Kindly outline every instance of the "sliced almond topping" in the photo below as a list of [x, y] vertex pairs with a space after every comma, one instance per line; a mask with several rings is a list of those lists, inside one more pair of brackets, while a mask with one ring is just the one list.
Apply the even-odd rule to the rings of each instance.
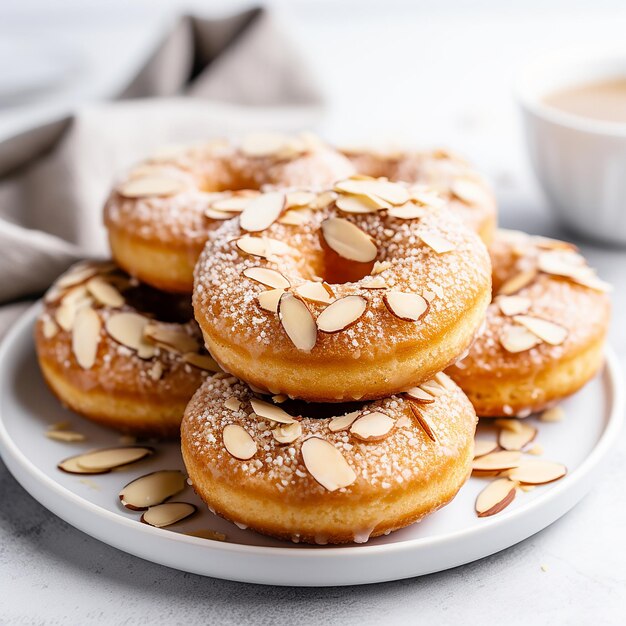
[[314, 479], [326, 489], [331, 492], [348, 486], [355, 482], [357, 475], [338, 449], [328, 441], [317, 437], [311, 437], [302, 444], [302, 455], [305, 466]]
[[58, 468], [66, 472], [76, 474], [100, 474], [107, 473], [116, 468], [128, 465], [139, 461], [155, 453], [152, 448], [129, 446], [123, 447], [102, 449], [71, 457], [59, 463]]
[[127, 181], [117, 188], [118, 193], [128, 198], [137, 198], [151, 196], [168, 196], [176, 194], [184, 190], [184, 184], [178, 180], [161, 176], [144, 176], [146, 177], [137, 178]]
[[42, 331], [44, 338], [48, 339], [52, 339], [59, 332], [59, 328], [55, 322], [52, 318], [46, 316], [46, 317], [42, 319]]
[[232, 219], [234, 214], [217, 210], [213, 208], [207, 208], [204, 210], [204, 214], [207, 218], [220, 221]]
[[153, 358], [155, 351], [155, 345], [146, 340], [144, 333], [146, 327], [152, 320], [136, 313], [124, 312], [112, 314], [106, 321], [105, 326], [106, 330], [111, 337], [119, 343], [127, 347], [136, 351], [138, 356], [143, 359]]
[[513, 433], [520, 433], [524, 431], [524, 423], [521, 419], [513, 418], [499, 418], [494, 421], [494, 425], [499, 428], [506, 430]]
[[72, 350], [80, 367], [84, 369], [90, 369], [94, 364], [96, 359], [100, 338], [100, 333], [102, 325], [100, 318], [96, 312], [90, 308], [82, 308], [77, 312], [72, 331]]
[[532, 460], [525, 460], [509, 473], [509, 476], [512, 480], [527, 484], [543, 484], [551, 482], [561, 478], [566, 475], [567, 469], [564, 465], [554, 462], [536, 459]]
[[244, 211], [252, 200], [260, 195], [258, 192], [248, 192], [244, 194], [241, 193], [218, 199], [211, 204], [211, 208], [220, 212], [233, 213], [240, 213]]
[[222, 432], [223, 442], [226, 449], [232, 456], [240, 460], [247, 460], [253, 457], [257, 451], [257, 444], [253, 438], [244, 428], [237, 424], [230, 424], [225, 426]]
[[387, 415], [381, 412], [373, 412], [358, 418], [351, 426], [350, 431], [354, 437], [362, 441], [371, 442], [383, 440], [390, 434], [394, 427], [395, 421]]
[[537, 434], [537, 429], [530, 425], [520, 420], [516, 420], [519, 422], [519, 430], [515, 431], [507, 429], [502, 429], [499, 434], [498, 438], [498, 442], [501, 448], [505, 450], [521, 450], [533, 440]]
[[322, 311], [317, 319], [317, 328], [321, 331], [327, 333], [335, 333], [344, 330], [356, 322], [363, 314], [367, 307], [367, 301], [363, 297], [356, 295], [349, 295], [336, 300]]
[[377, 275], [388, 269], [390, 269], [392, 266], [391, 262], [387, 261], [376, 261], [371, 271], [371, 275]]
[[530, 299], [522, 296], [497, 296], [496, 302], [501, 312], [507, 316], [513, 316], [523, 314], [527, 312], [531, 306], [532, 302]]
[[292, 443], [302, 436], [303, 432], [302, 426], [300, 422], [295, 421], [295, 422], [287, 424], [281, 424], [272, 430], [273, 437], [281, 444], [288, 444]]
[[241, 407], [242, 403], [234, 396], [230, 396], [224, 403], [225, 408], [226, 408], [232, 411], [238, 411]]
[[391, 182], [384, 179], [358, 179], [352, 178], [346, 180], [340, 181], [335, 184], [335, 190], [352, 194], [376, 197], [395, 205], [403, 204], [409, 200], [409, 193], [407, 188], [400, 184]]
[[409, 201], [400, 206], [392, 207], [388, 210], [388, 215], [400, 219], [405, 219], [409, 220], [422, 218], [426, 213], [425, 209], [420, 205]]
[[478, 517], [485, 517], [493, 515], [500, 512], [514, 500], [516, 492], [516, 483], [507, 478], [503, 478], [494, 481], [481, 491], [476, 500], [475, 507]]
[[576, 275], [572, 276], [572, 280], [576, 283], [594, 290], [602, 292], [611, 292], [613, 289], [612, 285], [602, 280], [593, 273], [581, 273]]
[[479, 457], [484, 456], [493, 452], [498, 449], [498, 443], [494, 440], [476, 439], [474, 443], [474, 457], [475, 459]]
[[249, 202], [241, 214], [240, 219], [240, 224], [241, 228], [249, 232], [259, 232], [265, 230], [270, 226], [279, 218], [285, 207], [285, 195], [281, 192], [269, 192], [256, 197]]
[[161, 379], [164, 371], [164, 367], [161, 361], [155, 361], [152, 365], [148, 372], [149, 377], [155, 382]]
[[535, 444], [529, 448], [526, 452], [529, 454], [539, 456], [543, 454], [543, 447], [539, 444]]
[[277, 288], [262, 292], [256, 296], [260, 307], [267, 311], [274, 313], [277, 313], [279, 300], [285, 290], [281, 288]]
[[274, 403], [281, 403], [285, 402], [288, 398], [288, 396], [284, 394], [277, 394], [272, 396], [272, 399]]
[[311, 210], [307, 209], [297, 209], [293, 210], [289, 210], [283, 215], [279, 218], [278, 222], [282, 224], [298, 226], [306, 223], [310, 221], [312, 216]]
[[220, 372], [222, 371], [218, 363], [208, 354], [199, 354], [195, 352], [190, 352], [182, 355], [182, 360], [186, 363], [203, 370], [213, 372]]
[[247, 156], [255, 158], [279, 155], [295, 138], [292, 138], [283, 134], [270, 132], [258, 132], [248, 134], [242, 139], [240, 151]]
[[559, 422], [563, 420], [565, 416], [564, 410], [559, 406], [555, 406], [544, 411], [540, 416], [540, 420], [543, 422]]
[[253, 397], [250, 401], [252, 408], [256, 416], [272, 421], [283, 424], [291, 424], [297, 421], [294, 418], [282, 409], [275, 405]]
[[593, 271], [586, 265], [584, 257], [573, 251], [549, 251], [540, 253], [537, 261], [539, 270], [545, 273], [569, 278], [578, 275], [582, 275]]
[[308, 191], [293, 191], [287, 193], [286, 198], [286, 208], [289, 209], [296, 207], [306, 207], [315, 201], [317, 197], [315, 193]]
[[449, 376], [444, 372], [439, 372], [434, 376], [434, 380], [435, 380], [444, 388], [449, 391], [457, 391], [457, 386], [450, 376]]
[[200, 346], [197, 340], [189, 334], [183, 326], [179, 324], [169, 324], [157, 322], [150, 322], [144, 328], [144, 335], [153, 341], [163, 345], [172, 350], [179, 353], [193, 352], [197, 352]]
[[455, 249], [456, 245], [438, 234], [429, 231], [419, 232], [420, 239], [428, 246], [438, 254], [441, 254], [449, 252]]
[[[378, 203], [366, 196], [356, 196], [344, 195], [337, 198], [335, 203], [338, 209], [345, 213], [354, 214], [365, 214], [378, 212], [381, 208]], [[391, 206], [386, 203], [382, 203], [385, 204], [389, 207]]]
[[515, 468], [520, 464], [521, 454], [519, 451], [511, 451], [506, 450], [502, 451], [496, 451], [474, 459], [472, 467], [474, 471], [489, 472], [498, 472]]
[[412, 200], [420, 205], [437, 209], [441, 209], [446, 203], [436, 190], [421, 186], [416, 186], [410, 189], [410, 195]]
[[140, 477], [127, 484], [119, 493], [119, 498], [123, 506], [132, 510], [145, 510], [152, 506], [161, 504], [184, 489], [186, 485], [185, 475], [180, 470], [161, 470]]
[[357, 410], [346, 414], [342, 416], [335, 417], [331, 419], [328, 425], [330, 432], [336, 432], [346, 430], [350, 427], [360, 414], [360, 410]]
[[99, 273], [100, 269], [97, 265], [88, 263], [81, 262], [73, 266], [55, 282], [55, 286], [59, 289], [65, 289], [82, 283]]
[[443, 393], [444, 389], [443, 387], [437, 379], [431, 379], [424, 382], [419, 385], [422, 389], [431, 395], [435, 397], [439, 396]]
[[310, 352], [316, 344], [317, 336], [317, 328], [315, 320], [306, 304], [292, 293], [286, 292], [281, 295], [278, 305], [278, 313], [280, 322], [289, 338], [297, 349], [307, 352]]
[[87, 289], [97, 302], [104, 306], [108, 306], [118, 308], [122, 306], [125, 302], [124, 298], [116, 288], [108, 282], [102, 278], [97, 276], [87, 281], [86, 286]]
[[414, 416], [419, 424], [426, 434], [433, 442], [437, 442], [438, 440], [435, 432], [425, 415], [423, 413], [418, 405], [410, 401], [409, 405]]
[[454, 196], [463, 202], [470, 205], [479, 205], [484, 203], [489, 200], [489, 195], [481, 184], [473, 180], [465, 178], [459, 178], [452, 182], [450, 190]]
[[414, 400], [420, 403], [424, 403], [429, 404], [434, 402], [435, 398], [429, 393], [418, 386], [406, 390], [405, 394], [412, 400]]
[[513, 318], [515, 322], [523, 326], [543, 341], [551, 345], [559, 345], [563, 343], [567, 337], [568, 333], [567, 329], [555, 323], [542, 319], [530, 316], [522, 315], [518, 315]]
[[516, 293], [533, 282], [536, 278], [538, 273], [536, 268], [522, 271], [512, 277], [503, 283], [498, 292], [499, 295], [511, 295]]
[[63, 298], [60, 305], [55, 312], [55, 321], [62, 329], [68, 332], [71, 331], [77, 314], [80, 309], [91, 305], [92, 300], [87, 294], [85, 286], [80, 286], [67, 293]]
[[531, 349], [540, 343], [539, 338], [533, 333], [524, 327], [511, 325], [504, 328], [500, 335], [500, 342], [505, 349], [511, 353], [519, 353]]
[[377, 248], [371, 237], [359, 228], [347, 220], [342, 218], [333, 217], [324, 220], [321, 226], [324, 239], [329, 247], [342, 257], [353, 261], [366, 263], [375, 260], [377, 253]]
[[415, 322], [420, 320], [425, 316], [429, 309], [429, 305], [428, 301], [418, 294], [395, 291], [390, 291], [384, 294], [383, 300], [388, 310], [395, 316], [402, 320]]
[[290, 283], [287, 278], [277, 271], [269, 268], [261, 267], [251, 267], [245, 269], [243, 273], [245, 276], [268, 287], [286, 289], [290, 287]]
[[160, 528], [172, 525], [189, 517], [197, 511], [197, 507], [193, 504], [182, 502], [169, 502], [151, 507], [141, 515], [140, 521], [154, 527]]
[[308, 281], [295, 288], [295, 292], [303, 298], [311, 301], [329, 304], [334, 297], [332, 290], [329, 286], [324, 283], [312, 281]]
[[389, 288], [384, 278], [380, 276], [375, 276], [365, 280], [361, 282], [360, 287], [364, 289], [384, 289]]
[[263, 258], [285, 254], [292, 250], [289, 246], [278, 240], [265, 237], [260, 237], [249, 235], [245, 235], [236, 240], [236, 244], [239, 249], [246, 253]]
[[67, 430], [50, 430], [46, 432], [46, 437], [50, 439], [62, 442], [68, 443], [81, 442], [86, 439], [85, 435], [81, 433]]

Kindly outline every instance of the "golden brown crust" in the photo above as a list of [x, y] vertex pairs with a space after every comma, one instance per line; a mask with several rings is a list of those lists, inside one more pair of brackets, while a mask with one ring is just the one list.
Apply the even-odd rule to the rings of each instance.
[[[206, 381], [194, 396], [187, 408], [181, 430], [182, 453], [194, 489], [216, 513], [251, 529], [280, 538], [311, 543], [340, 543], [360, 541], [401, 528], [431, 513], [451, 500], [470, 474], [476, 418], [469, 401], [455, 385], [447, 385], [433, 403], [420, 405], [419, 409], [432, 427], [438, 441], [432, 441], [413, 416], [407, 400], [396, 396], [357, 406], [362, 414], [379, 411], [395, 420], [393, 431], [381, 441], [366, 443], [357, 439], [349, 430], [331, 432], [328, 417], [304, 417], [300, 419], [302, 434], [296, 441], [284, 445], [277, 443], [271, 431], [275, 424], [254, 415], [249, 400], [254, 397], [246, 386], [233, 377], [223, 378], [218, 375]], [[356, 481], [331, 493], [313, 478], [302, 457], [302, 443], [311, 437], [318, 437], [332, 443], [355, 472]], [[225, 449], [222, 437], [224, 427], [231, 424], [241, 425], [257, 443], [257, 453], [247, 461], [236, 459]], [[302, 412], [312, 415], [321, 405], [306, 405], [302, 408], [281, 404], [295, 416]], [[231, 397], [242, 404], [235, 411], [224, 405]], [[333, 405], [339, 415], [355, 408]]]

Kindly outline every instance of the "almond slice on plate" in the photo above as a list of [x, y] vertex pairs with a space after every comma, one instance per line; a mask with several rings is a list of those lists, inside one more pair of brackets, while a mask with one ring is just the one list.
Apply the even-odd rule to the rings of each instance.
[[328, 425], [330, 432], [337, 432], [347, 430], [352, 424], [360, 415], [360, 411], [358, 410], [346, 414], [342, 416], [335, 417], [331, 419]]
[[282, 409], [275, 405], [253, 397], [250, 402], [255, 415], [258, 417], [264, 418], [282, 424], [290, 424], [296, 422], [294, 418]]
[[303, 442], [301, 450], [305, 467], [314, 479], [327, 490], [331, 492], [348, 486], [355, 482], [357, 475], [338, 449], [331, 443], [318, 437], [312, 437]]
[[303, 432], [302, 426], [300, 422], [294, 421], [293, 423], [281, 424], [272, 430], [272, 434], [275, 440], [282, 444], [288, 444], [292, 443], [302, 436]]
[[409, 193], [407, 188], [403, 185], [391, 182], [385, 179], [362, 179], [352, 178], [335, 183], [335, 190], [351, 194], [358, 195], [374, 196], [392, 204], [397, 205], [403, 204], [409, 200]]
[[554, 346], [562, 344], [568, 336], [568, 330], [562, 326], [553, 322], [539, 318], [525, 315], [517, 315], [512, 319], [517, 323], [523, 326], [543, 341]]
[[409, 405], [413, 414], [420, 426], [424, 431], [429, 438], [434, 442], [438, 441], [436, 434], [434, 430], [426, 417], [420, 409], [418, 405], [412, 402], [409, 402]]
[[398, 206], [391, 207], [387, 212], [388, 215], [396, 218], [409, 220], [422, 218], [426, 213], [426, 212], [422, 205], [410, 201]]
[[312, 281], [308, 281], [303, 283], [295, 288], [295, 292], [304, 299], [316, 302], [327, 304], [331, 302], [334, 297], [334, 294], [330, 286], [324, 283]]
[[273, 288], [279, 288], [286, 289], [290, 287], [290, 282], [285, 276], [276, 270], [269, 268], [259, 266], [247, 268], [243, 271], [243, 275], [266, 286]]
[[386, 438], [391, 432], [395, 425], [395, 421], [387, 415], [381, 412], [373, 412], [360, 417], [354, 421], [350, 428], [351, 434], [361, 441], [370, 442], [380, 441]]
[[257, 451], [257, 444], [253, 438], [244, 428], [237, 424], [229, 424], [223, 428], [222, 434], [223, 442], [226, 449], [232, 456], [240, 460], [247, 460], [253, 457]]
[[150, 322], [144, 328], [144, 335], [151, 340], [160, 344], [178, 353], [197, 352], [200, 347], [199, 342], [187, 332], [183, 326], [179, 324], [168, 323]]
[[78, 432], [66, 430], [50, 430], [45, 433], [47, 438], [57, 441], [68, 443], [72, 443], [85, 441], [86, 438], [84, 434]]
[[336, 300], [322, 311], [317, 319], [317, 327], [321, 332], [330, 333], [335, 333], [344, 330], [358, 321], [365, 311], [367, 307], [367, 300], [361, 296], [355, 295], [349, 295]]
[[180, 470], [160, 470], [135, 479], [123, 487], [119, 494], [119, 498], [123, 506], [132, 510], [145, 510], [152, 506], [161, 504], [184, 489], [186, 485], [185, 475]]
[[[342, 195], [335, 202], [336, 207], [344, 213], [355, 214], [366, 214], [378, 212], [382, 207], [376, 202], [367, 196]], [[392, 205], [385, 203], [381, 203], [389, 207]]]
[[389, 288], [384, 278], [378, 275], [379, 276], [374, 276], [368, 279], [364, 280], [360, 283], [360, 287], [364, 289], [384, 289]]
[[107, 473], [116, 468], [128, 465], [139, 461], [154, 454], [154, 449], [145, 447], [125, 446], [126, 447], [110, 448], [101, 449], [71, 457], [62, 461], [58, 464], [58, 468], [68, 473], [77, 474], [100, 474]]
[[518, 292], [522, 289], [530, 284], [536, 279], [538, 272], [536, 268], [522, 271], [508, 279], [503, 283], [498, 291], [498, 295], [512, 295]]
[[278, 303], [278, 315], [282, 326], [289, 338], [296, 348], [305, 352], [310, 352], [316, 344], [317, 336], [317, 329], [316, 322], [311, 313], [308, 307], [300, 298], [289, 292], [285, 292], [281, 296]]
[[240, 224], [241, 228], [249, 232], [257, 232], [264, 231], [276, 221], [282, 213], [285, 207], [285, 194], [281, 192], [268, 192], [254, 198], [249, 202], [243, 211], [240, 216]]
[[97, 355], [100, 338], [100, 334], [102, 326], [100, 318], [96, 312], [90, 308], [82, 308], [77, 312], [72, 329], [72, 350], [75, 356], [77, 362], [82, 369], [89, 369], [94, 365]]
[[267, 290], [257, 295], [257, 299], [259, 306], [265, 310], [273, 313], [277, 313], [279, 300], [285, 290], [281, 288]]
[[496, 451], [498, 448], [498, 443], [494, 440], [476, 439], [474, 443], [474, 459], [481, 457]]
[[492, 482], [480, 492], [476, 500], [475, 509], [479, 517], [485, 517], [493, 515], [500, 512], [514, 500], [516, 492], [516, 483], [506, 478], [502, 478]]
[[505, 451], [496, 451], [474, 459], [472, 467], [474, 471], [487, 472], [498, 472], [508, 470], [515, 468], [520, 464], [522, 454], [518, 451]]
[[99, 304], [116, 308], [123, 306], [125, 299], [115, 286], [112, 285], [101, 277], [97, 276], [87, 280], [86, 287], [89, 292]]
[[565, 416], [564, 410], [559, 406], [554, 406], [544, 411], [541, 414], [539, 419], [543, 422], [559, 422], [563, 420]]
[[186, 363], [203, 370], [213, 372], [220, 372], [222, 371], [218, 363], [208, 354], [200, 354], [196, 352], [189, 352], [182, 355], [182, 360]]
[[145, 328], [152, 320], [136, 313], [124, 312], [112, 314], [105, 322], [105, 327], [108, 334], [117, 342], [131, 349], [136, 351], [138, 356], [143, 359], [148, 359], [153, 357], [155, 353], [155, 345], [147, 341], [144, 335]]
[[521, 483], [537, 485], [552, 482], [561, 478], [567, 474], [567, 468], [559, 463], [548, 461], [535, 459], [533, 460], [526, 460], [521, 463], [509, 473], [510, 479]]
[[443, 254], [451, 251], [455, 249], [456, 245], [445, 238], [435, 233], [429, 231], [419, 232], [420, 239], [437, 254]]
[[415, 322], [421, 320], [427, 313], [429, 309], [429, 305], [428, 301], [418, 294], [395, 291], [390, 291], [384, 294], [383, 301], [387, 308], [393, 315], [402, 320]]
[[345, 219], [341, 218], [331, 217], [323, 221], [321, 227], [324, 240], [331, 249], [343, 258], [357, 262], [367, 263], [373, 261], [378, 253], [377, 248], [372, 238], [354, 224]]
[[149, 525], [160, 528], [172, 525], [189, 517], [197, 511], [197, 507], [193, 504], [182, 502], [168, 502], [151, 507], [141, 515], [140, 521]]
[[523, 314], [527, 312], [532, 305], [532, 301], [528, 298], [521, 296], [517, 296], [513, 295], [509, 296], [502, 295], [497, 297], [495, 301], [503, 315], [512, 316]]
[[530, 349], [542, 342], [538, 337], [523, 326], [515, 326], [511, 325], [503, 328], [500, 337], [500, 343], [509, 353], [519, 353]]
[[183, 191], [184, 187], [183, 183], [178, 180], [161, 176], [148, 176], [129, 180], [117, 187], [118, 193], [128, 198], [136, 198], [152, 196], [170, 196]]
[[531, 442], [537, 435], [537, 429], [530, 425], [518, 420], [519, 424], [519, 429], [515, 431], [505, 428], [500, 431], [498, 437], [498, 442], [501, 448], [505, 450], [512, 450], [517, 451], [521, 450]]
[[420, 387], [417, 386], [405, 391], [405, 395], [409, 397], [412, 400], [422, 403], [429, 404], [434, 402], [435, 398], [429, 393]]

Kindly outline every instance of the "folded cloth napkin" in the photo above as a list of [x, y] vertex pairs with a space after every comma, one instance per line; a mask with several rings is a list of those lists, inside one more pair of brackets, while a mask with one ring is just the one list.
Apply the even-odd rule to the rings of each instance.
[[182, 17], [128, 86], [114, 101], [81, 107], [69, 117], [33, 129], [0, 143], [0, 267], [3, 273], [0, 290], [0, 336], [29, 303], [25, 300], [40, 294], [67, 266], [79, 258], [109, 254], [101, 217], [102, 206], [116, 173], [159, 147], [261, 129], [295, 130], [310, 127], [319, 119], [323, 102], [301, 60], [265, 10], [256, 8], [229, 18], [216, 20]]

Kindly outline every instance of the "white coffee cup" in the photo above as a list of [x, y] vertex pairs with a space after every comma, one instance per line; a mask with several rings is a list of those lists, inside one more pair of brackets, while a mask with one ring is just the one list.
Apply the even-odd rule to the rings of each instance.
[[602, 121], [570, 114], [548, 105], [544, 101], [547, 96], [566, 88], [610, 79], [626, 77], [626, 44], [617, 48], [608, 46], [561, 51], [543, 56], [527, 64], [522, 71], [517, 82], [517, 94], [523, 113], [525, 132], [532, 164], [552, 207], [566, 226], [587, 237], [626, 245], [626, 124]]

